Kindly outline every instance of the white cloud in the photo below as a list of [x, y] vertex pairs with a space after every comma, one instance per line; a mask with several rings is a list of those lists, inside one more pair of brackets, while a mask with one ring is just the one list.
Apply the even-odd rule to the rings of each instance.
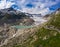
[[40, 14], [45, 15], [48, 14], [50, 12], [49, 8], [45, 8], [40, 10], [36, 8], [35, 9], [33, 8], [29, 9], [27, 8], [23, 8], [23, 10], [21, 11], [26, 12], [32, 14], [39, 14], [42, 13]]
[[[28, 13], [32, 13], [39, 14], [37, 13], [46, 14], [50, 12], [51, 12], [49, 8], [50, 7], [53, 5], [57, 4], [58, 1], [56, 0], [57, 1], [47, 0], [37, 0], [39, 1], [35, 0], [35, 3], [34, 1], [33, 3], [34, 0], [17, 0], [17, 5], [22, 8], [21, 11]], [[29, 3], [34, 4], [36, 6], [32, 8], [27, 8], [25, 5]]]
[[[8, 8], [12, 6], [14, 3], [11, 2], [14, 1], [16, 5], [20, 8], [21, 8], [22, 13], [23, 12], [30, 13], [34, 13], [39, 14], [37, 13], [46, 14], [50, 12], [51, 12], [49, 8], [50, 7], [53, 5], [58, 4], [56, 3], [60, 2], [59, 0], [54, 1], [52, 0], [9, 0], [7, 3], [6, 0], [2, 0], [0, 3], [0, 9]], [[30, 3], [34, 5], [35, 7], [30, 8], [26, 7], [26, 3], [27, 4]]]
[[14, 3], [8, 2], [5, 0], [1, 0], [0, 3], [0, 9], [3, 9], [11, 7]]

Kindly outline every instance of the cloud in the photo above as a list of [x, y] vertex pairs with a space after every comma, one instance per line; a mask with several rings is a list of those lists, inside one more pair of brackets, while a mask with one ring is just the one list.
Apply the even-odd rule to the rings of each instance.
[[[57, 1], [47, 0], [18, 0], [18, 1], [17, 3], [18, 6], [22, 8], [21, 11], [24, 12], [33, 14], [37, 14], [41, 13], [43, 15], [50, 13], [52, 10], [49, 9], [50, 7], [58, 3], [60, 1], [58, 0], [59, 1], [55, 0]], [[28, 4], [32, 4], [33, 5], [30, 9], [29, 6], [31, 5], [27, 6], [26, 5]], [[22, 3], [18, 3], [19, 2], [20, 2]], [[20, 5], [21, 6], [19, 6], [19, 5]]]
[[0, 9], [3, 9], [11, 7], [14, 3], [8, 2], [5, 0], [1, 0], [0, 3]]
[[[35, 14], [39, 14], [40, 13], [45, 15], [46, 14], [54, 10], [50, 10], [50, 7], [54, 5], [55, 5], [60, 2], [60, 0], [9, 0], [5, 1], [7, 0], [2, 0], [0, 3], [0, 9], [9, 8], [10, 7], [14, 4], [15, 7], [13, 7], [17, 9], [18, 9], [23, 12]], [[2, 5], [2, 6], [1, 7], [1, 5]], [[17, 6], [15, 6], [15, 5], [16, 5]], [[18, 7], [19, 8], [17, 8], [17, 7]]]
[[[16, 4], [17, 3], [18, 7], [23, 8], [21, 9], [22, 12], [26, 12], [26, 13], [33, 13], [34, 14], [35, 13], [35, 14], [38, 14], [38, 13], [44, 14], [44, 15], [52, 11], [52, 10], [50, 10], [49, 8], [54, 5], [57, 4], [59, 2], [59, 0], [17, 0]], [[25, 5], [29, 4], [28, 6]], [[32, 5], [31, 4], [32, 4]], [[31, 7], [32, 6], [32, 7]], [[31, 8], [30, 7], [31, 7]]]

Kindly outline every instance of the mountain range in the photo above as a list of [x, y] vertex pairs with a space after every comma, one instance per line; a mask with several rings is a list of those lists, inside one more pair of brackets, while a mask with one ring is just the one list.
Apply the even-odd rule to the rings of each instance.
[[[30, 18], [31, 22], [35, 21], [29, 17], [29, 16], [22, 12], [14, 9], [11, 7], [6, 9], [1, 9], [0, 12], [0, 23], [1, 21], [0, 25], [6, 23], [10, 24], [9, 23], [13, 24], [16, 23], [16, 25], [19, 21], [21, 23], [23, 19], [27, 19], [29, 21]], [[27, 22], [27, 21], [26, 20], [26, 22]]]
[[[48, 19], [48, 21], [38, 25], [30, 28], [26, 28], [27, 23], [28, 21], [28, 25], [30, 25], [31, 27], [32, 23], [36, 22], [34, 20], [29, 17], [31, 16], [27, 16], [30, 14], [26, 15], [26, 14], [19, 11], [17, 11], [11, 8], [6, 9], [0, 10], [0, 23], [2, 23], [2, 22], [7, 24], [3, 24], [6, 26], [0, 26], [0, 47], [60, 47], [60, 8], [58, 9], [54, 12], [50, 14], [44, 16], [43, 19], [44, 17]], [[18, 21], [20, 24], [20, 22], [23, 23], [25, 24], [23, 24], [25, 27], [25, 29], [15, 28], [15, 26], [12, 27], [11, 24], [9, 23], [10, 19], [11, 21], [15, 21], [15, 22], [16, 23], [17, 23], [17, 21]], [[15, 25], [17, 25], [21, 27], [19, 24], [17, 24], [13, 24], [14, 23], [14, 22], [11, 22], [12, 24]], [[7, 25], [8, 22], [10, 25], [8, 26], [7, 27], [8, 23]], [[18, 19], [18, 20], [16, 21], [15, 20], [17, 19]], [[33, 15], [35, 15], [34, 13]]]

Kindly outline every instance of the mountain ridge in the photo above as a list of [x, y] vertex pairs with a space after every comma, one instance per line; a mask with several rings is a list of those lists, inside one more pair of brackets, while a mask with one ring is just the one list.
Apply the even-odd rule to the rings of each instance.
[[[35, 21], [32, 19], [24, 13], [20, 11], [16, 10], [12, 8], [8, 8], [6, 9], [1, 9], [0, 12], [0, 23], [2, 21], [1, 25], [2, 24], [7, 23], [12, 23], [13, 25], [13, 21], [15, 23], [17, 23], [18, 21], [21, 22], [21, 20], [25, 19], [29, 20], [27, 19], [33, 20], [31, 22]], [[27, 21], [26, 20], [26, 22], [27, 22]]]
[[[2, 45], [2, 47], [60, 47], [60, 30], [59, 29], [60, 29], [60, 22], [59, 22], [60, 21], [60, 10], [59, 11], [57, 10], [56, 12], [49, 15], [49, 18], [50, 18], [49, 21], [46, 22], [46, 23], [43, 23], [43, 24], [36, 26], [32, 28], [29, 28], [29, 29], [21, 29], [21, 30], [20, 29], [15, 29], [15, 28], [9, 28], [10, 30], [7, 31], [6, 29], [8, 35], [10, 35], [14, 37], [8, 40], [8, 41], [6, 41], [7, 42], [9, 42], [3, 45]], [[17, 33], [17, 35], [16, 35], [17, 37], [15, 37], [15, 33]], [[21, 32], [23, 33], [20, 35]], [[57, 13], [57, 11], [59, 12]], [[16, 32], [17, 31], [17, 32]], [[2, 33], [3, 34], [3, 33]], [[8, 33], [9, 33], [9, 34]], [[4, 42], [5, 42], [5, 41]], [[55, 45], [56, 44], [56, 45]]]

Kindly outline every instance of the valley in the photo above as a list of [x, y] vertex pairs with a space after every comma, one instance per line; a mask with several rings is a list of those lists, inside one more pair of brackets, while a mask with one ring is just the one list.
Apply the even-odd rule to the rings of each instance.
[[[17, 13], [17, 11], [13, 9], [12, 8], [8, 8], [10, 9], [6, 9], [6, 13], [2, 12], [1, 15], [4, 14], [2, 18], [0, 20], [1, 24], [0, 22], [0, 47], [60, 47], [60, 21], [59, 23], [60, 19], [60, 15], [59, 12], [60, 14], [60, 9], [56, 11], [55, 13], [49, 14], [49, 16], [43, 17], [32, 15], [33, 16], [24, 15], [26, 14], [19, 11], [18, 12], [20, 13]], [[11, 9], [12, 9], [12, 13], [13, 12], [11, 15], [10, 11], [11, 13]], [[58, 13], [56, 12], [58, 11]]]

